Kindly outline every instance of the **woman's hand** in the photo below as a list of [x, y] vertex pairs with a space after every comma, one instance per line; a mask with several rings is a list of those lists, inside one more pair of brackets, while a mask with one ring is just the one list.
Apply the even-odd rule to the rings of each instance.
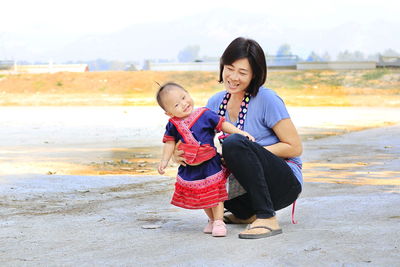
[[178, 149], [179, 144], [183, 143], [180, 140], [176, 143], [174, 151], [172, 155], [172, 157], [173, 161], [183, 166], [185, 166], [187, 165], [182, 156], [184, 153], [184, 151]]

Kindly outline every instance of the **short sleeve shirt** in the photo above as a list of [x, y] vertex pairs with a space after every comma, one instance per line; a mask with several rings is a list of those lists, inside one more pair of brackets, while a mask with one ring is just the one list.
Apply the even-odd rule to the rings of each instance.
[[[284, 119], [290, 118], [290, 116], [283, 101], [273, 90], [261, 87], [257, 95], [250, 98], [250, 102], [249, 103], [243, 130], [248, 132], [255, 138], [257, 143], [263, 146], [272, 145], [279, 142], [279, 139], [272, 129], [278, 122]], [[221, 91], [212, 96], [207, 103], [207, 107], [215, 112], [219, 112], [219, 107], [227, 91]], [[301, 171], [298, 165], [302, 165], [300, 157], [297, 157], [288, 159], [295, 163], [287, 162], [300, 182], [302, 183], [302, 178]], [[236, 125], [236, 118], [229, 118], [228, 111], [225, 115], [226, 120]]]

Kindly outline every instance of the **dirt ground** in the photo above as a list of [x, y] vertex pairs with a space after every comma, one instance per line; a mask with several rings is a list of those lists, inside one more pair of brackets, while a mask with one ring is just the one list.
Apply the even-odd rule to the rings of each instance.
[[160, 148], [159, 144], [165, 119], [157, 108], [147, 107], [1, 107], [0, 113], [0, 266], [242, 266], [396, 266], [400, 260], [399, 245], [400, 167], [398, 163], [400, 152], [400, 109], [376, 108], [289, 108], [304, 141], [304, 191], [297, 203], [295, 216], [299, 223], [293, 226], [290, 221], [290, 208], [277, 212], [284, 234], [261, 240], [239, 240], [236, 235], [246, 226], [229, 224], [227, 238], [215, 239], [200, 232], [207, 220], [202, 212], [176, 208], [169, 203], [173, 188], [176, 166], [171, 165], [166, 176], [153, 175]]
[[212, 93], [221, 89], [216, 81], [216, 73], [173, 72], [115, 72], [72, 74], [66, 73], [35, 75], [0, 76], [0, 266], [261, 266], [398, 266], [399, 258], [400, 154], [400, 89], [399, 69], [345, 72], [322, 71], [310, 72], [271, 72], [268, 82], [285, 100], [304, 143], [304, 168], [305, 186], [296, 208], [297, 225], [290, 224], [290, 208], [277, 212], [284, 234], [271, 238], [251, 241], [239, 240], [236, 235], [245, 227], [241, 225], [228, 225], [229, 237], [216, 239], [201, 233], [206, 220], [202, 212], [179, 209], [169, 204], [177, 166], [171, 163], [166, 176], [156, 176], [155, 169], [161, 151], [160, 140], [166, 119], [154, 106], [155, 82], [173, 80], [188, 86], [200, 106]]
[[290, 224], [290, 208], [279, 211], [278, 216], [284, 234], [268, 238], [256, 240], [240, 240], [236, 235], [246, 226], [240, 225], [228, 225], [228, 237], [216, 239], [201, 232], [206, 222], [206, 216], [200, 211], [179, 209], [169, 204], [174, 182], [173, 177], [163, 176], [106, 175], [101, 176], [71, 175], [15, 174], [1, 175], [0, 200], [0, 265], [6, 266], [216, 266], [397, 266], [400, 261], [399, 209], [400, 201], [400, 166], [398, 162], [400, 154], [400, 126], [372, 129], [305, 141], [304, 159], [306, 168], [304, 191], [297, 202], [295, 215], [298, 224]]

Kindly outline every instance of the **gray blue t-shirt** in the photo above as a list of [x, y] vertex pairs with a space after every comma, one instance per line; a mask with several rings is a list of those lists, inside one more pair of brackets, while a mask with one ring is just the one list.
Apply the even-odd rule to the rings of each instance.
[[[272, 129], [276, 123], [283, 119], [290, 118], [289, 114], [283, 101], [275, 92], [270, 89], [261, 87], [257, 95], [251, 97], [249, 103], [243, 130], [251, 134], [255, 138], [257, 143], [263, 146], [271, 145], [279, 142], [279, 140]], [[218, 113], [220, 105], [227, 91], [221, 91], [212, 96], [207, 103], [207, 108]], [[300, 183], [303, 184], [302, 172], [300, 167], [302, 164], [300, 157], [288, 158], [287, 164], [290, 166]], [[226, 120], [236, 125], [236, 119], [230, 120], [228, 112], [224, 115]]]

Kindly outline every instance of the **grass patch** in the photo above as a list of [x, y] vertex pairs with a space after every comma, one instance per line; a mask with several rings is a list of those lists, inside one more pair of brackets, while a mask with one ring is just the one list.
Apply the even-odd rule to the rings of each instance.
[[343, 73], [332, 71], [284, 71], [280, 72], [271, 72], [268, 77], [267, 86], [271, 88], [278, 88], [296, 90], [312, 88], [319, 87], [333, 87], [342, 86], [345, 76]]
[[362, 77], [363, 79], [368, 81], [373, 80], [377, 80], [381, 78], [386, 74], [388, 74], [391, 72], [385, 68], [382, 69], [377, 69], [372, 71], [368, 71], [368, 72], [362, 75]]
[[43, 81], [39, 80], [37, 82], [36, 80], [33, 84], [33, 86], [36, 91], [40, 91], [40, 90], [44, 89], [45, 85], [45, 83]]

